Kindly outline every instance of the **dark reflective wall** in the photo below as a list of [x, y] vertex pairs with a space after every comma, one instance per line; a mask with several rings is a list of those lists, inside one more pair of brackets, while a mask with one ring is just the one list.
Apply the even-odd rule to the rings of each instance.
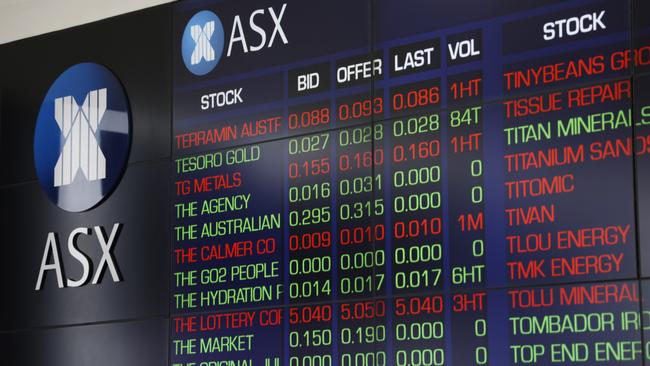
[[[4, 364], [21, 365], [163, 365], [167, 362], [169, 250], [169, 211], [171, 116], [171, 6], [160, 6], [85, 25], [0, 46], [0, 227], [2, 295], [0, 303], [0, 340]], [[80, 62], [92, 62], [106, 66], [122, 83], [131, 108], [131, 148], [127, 167], [116, 189], [97, 207], [81, 213], [69, 213], [53, 204], [39, 185], [35, 173], [33, 152], [34, 130], [40, 106], [50, 85], [67, 68]], [[83, 267], [68, 251], [68, 235], [79, 227], [89, 228], [92, 235], [78, 235], [75, 246], [90, 259], [90, 280], [83, 286], [76, 288], [58, 288], [54, 271], [47, 271], [40, 292], [35, 287], [48, 234], [56, 233], [64, 280], [81, 278]], [[115, 224], [120, 224], [120, 230], [111, 250], [121, 281], [113, 282], [111, 274], [104, 264], [100, 283], [94, 285], [90, 283], [101, 262], [102, 250], [94, 227], [101, 227], [108, 236]]]

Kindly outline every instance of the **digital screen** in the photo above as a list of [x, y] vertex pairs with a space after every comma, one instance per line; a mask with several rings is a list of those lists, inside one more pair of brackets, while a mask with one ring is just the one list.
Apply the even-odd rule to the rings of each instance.
[[[172, 245], [170, 351], [172, 365], [356, 366], [503, 365], [641, 365], [650, 360], [650, 344], [644, 334], [650, 322], [642, 297], [648, 293], [648, 261], [650, 213], [650, 85], [643, 76], [650, 64], [650, 24], [641, 1], [570, 0], [566, 1], [462, 0], [451, 2], [404, 0], [306, 2], [257, 0], [244, 2], [188, 1], [175, 5]], [[217, 15], [223, 28], [223, 51], [214, 69], [204, 75], [194, 75], [181, 57], [181, 40], [194, 15], [206, 9]], [[196, 39], [212, 37], [208, 27], [196, 32]]]

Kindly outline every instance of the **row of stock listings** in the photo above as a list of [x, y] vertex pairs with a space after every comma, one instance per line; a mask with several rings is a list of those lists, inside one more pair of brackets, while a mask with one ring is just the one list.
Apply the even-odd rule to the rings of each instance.
[[[489, 18], [444, 27], [392, 38], [380, 35], [372, 48], [344, 50], [266, 68], [262, 61], [254, 71], [203, 80], [176, 85], [174, 208], [173, 212], [171, 356], [172, 365], [407, 366], [452, 365], [642, 365], [650, 361], [650, 345], [643, 332], [650, 327], [650, 310], [644, 307], [643, 294], [650, 294], [648, 239], [644, 227], [649, 209], [650, 149], [650, 81], [642, 75], [650, 66], [650, 29], [635, 21], [645, 5], [619, 1], [568, 1], [501, 12]], [[392, 27], [405, 26], [412, 20], [399, 17]], [[227, 89], [238, 98], [224, 104]], [[330, 6], [345, 8], [347, 3], [334, 1]]]

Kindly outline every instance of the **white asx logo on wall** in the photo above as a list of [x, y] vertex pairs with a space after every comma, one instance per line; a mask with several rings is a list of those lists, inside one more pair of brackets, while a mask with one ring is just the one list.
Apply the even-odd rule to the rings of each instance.
[[95, 135], [106, 111], [107, 88], [91, 91], [86, 95], [82, 105], [80, 107], [72, 96], [61, 97], [55, 99], [55, 106], [54, 117], [65, 140], [63, 148], [56, 163], [54, 173], [54, 186], [58, 187], [71, 184], [77, 174], [80, 170], [86, 180], [91, 181], [100, 180], [106, 178], [106, 159], [99, 145]]
[[71, 67], [62, 73], [52, 85], [43, 101], [38, 117], [34, 137], [34, 159], [39, 183], [53, 203], [66, 211], [77, 212], [88, 210], [108, 196], [117, 185], [127, 164], [130, 147], [130, 124], [129, 105], [122, 86], [117, 78], [106, 67], [93, 63], [82, 63]]
[[[128, 100], [121, 84], [112, 72], [102, 65], [91, 63], [81, 63], [68, 68], [52, 84], [41, 105], [34, 133], [34, 161], [40, 185], [53, 203], [66, 211], [75, 212], [85, 211], [97, 205], [113, 191], [119, 182], [127, 164], [130, 147], [130, 116]], [[112, 253], [122, 228], [122, 223], [114, 223], [110, 232], [100, 225], [76, 228], [68, 235], [67, 246], [61, 246], [57, 232], [48, 233], [34, 290], [39, 291], [45, 287], [47, 273], [55, 273], [57, 288], [76, 287], [84, 286], [89, 282], [94, 285], [99, 284], [105, 273], [109, 273], [113, 282], [121, 282], [121, 276], [115, 258]], [[95, 237], [101, 251], [99, 262], [93, 263], [86, 244], [91, 237]], [[64, 266], [71, 261], [78, 262], [82, 269], [80, 276], [65, 272]], [[64, 247], [69, 255], [68, 261], [61, 258]]]

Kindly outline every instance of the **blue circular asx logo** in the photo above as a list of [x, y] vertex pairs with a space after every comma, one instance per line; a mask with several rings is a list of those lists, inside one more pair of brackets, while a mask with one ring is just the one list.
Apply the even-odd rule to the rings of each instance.
[[66, 211], [79, 212], [92, 208], [110, 194], [117, 185], [127, 164], [130, 147], [130, 117], [128, 100], [121, 84], [114, 74], [105, 67], [94, 63], [80, 63], [67, 69], [57, 78], [48, 91], [41, 105], [36, 124], [34, 139], [34, 155], [36, 171], [40, 184], [53, 203]]
[[219, 62], [223, 52], [224, 44], [224, 31], [222, 23], [219, 17], [211, 11], [205, 10], [197, 13], [190, 19], [185, 28], [182, 38], [182, 55], [184, 63], [188, 70], [192, 73], [199, 76], [207, 74], [215, 68]]

